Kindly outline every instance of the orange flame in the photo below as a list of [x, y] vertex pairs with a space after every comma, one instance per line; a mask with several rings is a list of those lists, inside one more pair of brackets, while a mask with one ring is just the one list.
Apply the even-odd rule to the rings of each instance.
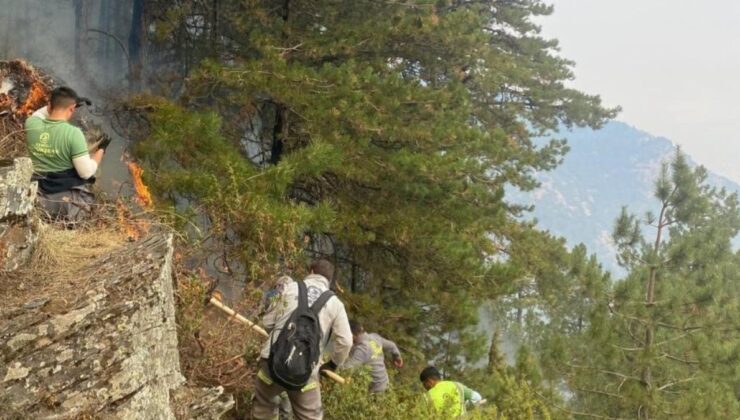
[[129, 208], [119, 199], [116, 204], [117, 214], [117, 220], [122, 231], [130, 241], [134, 241], [148, 234], [150, 225], [148, 221], [143, 219], [132, 219]]
[[44, 84], [38, 81], [34, 81], [32, 85], [29, 93], [25, 101], [18, 111], [19, 115], [27, 116], [28, 115], [45, 104], [47, 100], [48, 90]]
[[13, 99], [8, 95], [4, 93], [0, 93], [0, 109], [5, 108], [11, 107], [13, 104]]
[[134, 188], [136, 192], [136, 199], [139, 204], [143, 207], [151, 207], [152, 203], [153, 203], [151, 195], [147, 186], [143, 182], [142, 178], [143, 170], [139, 165], [132, 161], [133, 162], [128, 162], [128, 167], [133, 178]]

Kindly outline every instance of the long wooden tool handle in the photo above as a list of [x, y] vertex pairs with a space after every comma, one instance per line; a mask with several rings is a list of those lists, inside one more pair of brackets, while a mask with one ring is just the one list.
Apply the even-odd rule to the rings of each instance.
[[210, 303], [237, 320], [239, 322], [247, 326], [266, 338], [269, 337], [268, 333], [262, 328], [258, 325], [250, 321], [227, 306], [222, 303], [214, 297], [210, 298]]
[[[262, 328], [258, 325], [250, 321], [230, 308], [214, 297], [210, 298], [210, 304], [218, 308], [241, 323], [247, 326], [266, 338], [270, 335]], [[346, 380], [341, 376], [334, 372], [329, 370], [323, 370], [322, 373], [339, 384], [345, 384]]]
[[329, 378], [336, 382], [341, 384], [345, 384], [346, 382], [345, 378], [344, 378], [333, 371], [329, 370], [322, 370], [321, 372]]

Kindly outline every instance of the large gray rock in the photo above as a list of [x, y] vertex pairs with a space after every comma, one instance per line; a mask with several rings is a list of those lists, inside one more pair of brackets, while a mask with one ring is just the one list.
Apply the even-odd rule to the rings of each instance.
[[14, 271], [27, 263], [31, 256], [38, 237], [38, 225], [32, 213], [37, 189], [37, 183], [31, 180], [33, 169], [30, 158], [15, 158], [17, 159], [0, 161], [0, 271]]
[[[184, 383], [179, 364], [172, 280], [172, 237], [159, 235], [129, 245], [116, 252], [101, 257], [80, 274], [89, 276], [88, 286], [76, 293], [76, 303], [61, 311], [49, 307], [47, 298], [39, 296], [21, 307], [0, 308], [0, 417], [56, 419], [78, 418], [175, 419], [169, 394]], [[225, 410], [230, 409], [234, 402], [230, 398], [221, 398]], [[189, 414], [179, 414], [179, 418], [191, 418]]]
[[220, 419], [222, 416], [233, 408], [234, 404], [233, 396], [229, 394], [224, 394], [224, 390], [222, 387], [206, 388], [188, 387], [184, 386], [177, 389], [172, 395], [172, 401], [173, 409], [178, 420], [203, 420]]

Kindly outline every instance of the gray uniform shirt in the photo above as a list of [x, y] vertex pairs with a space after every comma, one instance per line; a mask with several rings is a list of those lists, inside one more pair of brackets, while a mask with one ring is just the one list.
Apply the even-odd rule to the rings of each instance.
[[389, 384], [389, 380], [384, 361], [384, 353], [388, 353], [394, 359], [401, 358], [400, 353], [395, 343], [375, 333], [364, 333], [358, 337], [358, 342], [352, 347], [349, 357], [343, 367], [348, 368], [353, 368], [367, 364], [370, 368], [370, 373], [372, 380], [370, 387], [370, 392], [382, 392], [386, 390]]

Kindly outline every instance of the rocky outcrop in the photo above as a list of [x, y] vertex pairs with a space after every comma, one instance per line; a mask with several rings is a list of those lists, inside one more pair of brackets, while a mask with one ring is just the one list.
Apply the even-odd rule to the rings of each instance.
[[37, 183], [31, 181], [33, 169], [30, 158], [18, 158], [13, 160], [0, 161], [0, 273], [4, 271], [13, 271], [24, 265], [31, 257], [35, 244], [38, 238], [38, 226], [32, 212], [37, 190]]
[[177, 389], [172, 395], [172, 404], [175, 415], [178, 419], [201, 420], [219, 419], [226, 413], [232, 409], [234, 405], [234, 401], [232, 396], [224, 393], [223, 387], [208, 388], [182, 387]]
[[[0, 397], [1, 417], [64, 419], [73, 418], [175, 419], [173, 404], [184, 391], [173, 392], [185, 382], [180, 370], [174, 309], [171, 262], [173, 251], [171, 236], [157, 235], [123, 247], [119, 251], [100, 257], [79, 274], [89, 279], [73, 298], [75, 303], [64, 309], [50, 308], [48, 296], [39, 296], [23, 305], [0, 310]], [[207, 413], [197, 418], [216, 418], [234, 404], [230, 397], [225, 397], [216, 389], [196, 395], [188, 404], [178, 404], [177, 418], [194, 418], [193, 413]], [[198, 401], [221, 404], [219, 412], [213, 413], [198, 406]]]

